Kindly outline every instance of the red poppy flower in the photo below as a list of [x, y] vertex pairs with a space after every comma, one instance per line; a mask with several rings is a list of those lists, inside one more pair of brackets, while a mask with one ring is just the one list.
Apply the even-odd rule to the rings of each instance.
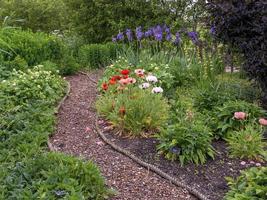
[[121, 115], [125, 115], [126, 111], [125, 107], [123, 106], [121, 106], [119, 110], [119, 114]]
[[114, 85], [118, 82], [116, 80], [112, 79], [110, 79], [109, 82], [110, 85]]
[[123, 75], [123, 79], [126, 79], [130, 76], [127, 75]]
[[114, 80], [120, 80], [122, 77], [118, 75], [113, 76], [111, 79]]
[[108, 88], [108, 84], [104, 82], [102, 85], [102, 89], [106, 91]]
[[129, 75], [130, 71], [126, 69], [122, 70], [121, 69], [121, 74], [124, 75]]

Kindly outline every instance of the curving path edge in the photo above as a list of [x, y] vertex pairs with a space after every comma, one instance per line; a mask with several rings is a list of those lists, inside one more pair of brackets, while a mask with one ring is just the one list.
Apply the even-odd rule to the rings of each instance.
[[126, 152], [121, 151], [112, 145], [112, 141], [108, 141], [97, 126], [97, 115], [94, 106], [97, 96], [96, 82], [102, 76], [102, 71], [98, 70], [89, 74], [83, 73], [67, 77], [68, 84], [67, 94], [58, 105], [57, 112], [57, 124], [55, 133], [47, 143], [51, 151], [60, 151], [87, 159], [93, 160], [99, 166], [103, 176], [105, 177], [107, 185], [117, 191], [116, 195], [109, 199], [113, 200], [172, 200], [176, 199], [179, 200], [196, 199], [190, 194], [193, 194], [201, 199], [206, 200], [204, 196], [185, 185], [175, 180], [167, 174], [158, 171], [149, 164], [145, 163], [137, 158], [133, 158]]

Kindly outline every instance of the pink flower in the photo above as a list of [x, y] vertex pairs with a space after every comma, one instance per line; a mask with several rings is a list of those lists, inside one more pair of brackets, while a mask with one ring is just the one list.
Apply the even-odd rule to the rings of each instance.
[[129, 77], [129, 78], [119, 80], [119, 83], [122, 85], [132, 84], [136, 82], [136, 79], [132, 78]]
[[247, 114], [244, 112], [235, 112], [234, 114], [234, 118], [238, 120], [244, 120], [246, 118]]
[[136, 83], [136, 79], [134, 78], [127, 78], [128, 82], [129, 83], [134, 84], [132, 83]]
[[267, 126], [267, 120], [263, 118], [261, 118], [260, 117], [259, 122], [262, 126]]
[[143, 77], [144, 75], [145, 70], [143, 69], [136, 69], [135, 72], [136, 75], [140, 77]]
[[119, 83], [122, 85], [127, 85], [129, 83], [128, 78], [127, 79], [123, 79], [119, 80]]
[[261, 166], [261, 163], [256, 163], [256, 166], [259, 167]]

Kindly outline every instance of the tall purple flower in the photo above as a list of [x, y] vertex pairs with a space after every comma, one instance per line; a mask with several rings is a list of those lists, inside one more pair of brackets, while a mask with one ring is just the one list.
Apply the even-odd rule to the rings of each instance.
[[119, 41], [124, 40], [124, 35], [121, 31], [119, 34], [118, 32], [117, 39]]
[[133, 39], [133, 37], [131, 29], [127, 29], [126, 31], [126, 35], [128, 39], [128, 40], [130, 43]]
[[167, 27], [165, 28], [166, 36], [166, 40], [169, 41], [170, 41], [172, 37], [171, 36], [171, 32], [169, 27]]
[[145, 32], [145, 37], [151, 37], [153, 34], [153, 30], [151, 28], [149, 29]]
[[179, 32], [177, 32], [175, 36], [175, 39], [173, 43], [175, 45], [179, 45], [181, 42], [181, 40]]
[[160, 25], [157, 25], [157, 26], [153, 28], [153, 32], [155, 39], [155, 40], [160, 41], [162, 41], [163, 37], [163, 31]]
[[142, 38], [144, 34], [142, 31], [142, 27], [140, 26], [136, 28], [136, 37], [139, 42]]
[[194, 44], [197, 44], [198, 42], [198, 36], [197, 32], [192, 32], [194, 31], [190, 32], [187, 33], [190, 38]]

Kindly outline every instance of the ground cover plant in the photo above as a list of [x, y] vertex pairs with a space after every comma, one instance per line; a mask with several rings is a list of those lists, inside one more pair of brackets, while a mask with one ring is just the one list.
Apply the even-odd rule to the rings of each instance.
[[1, 129], [0, 134], [0, 181], [1, 199], [30, 199], [43, 198], [47, 199], [66, 198], [70, 199], [75, 198], [83, 199], [87, 198], [94, 199], [104, 199], [108, 193], [104, 185], [104, 181], [97, 167], [91, 162], [83, 161], [73, 157], [55, 153], [46, 152], [47, 149], [46, 144], [49, 135], [53, 132], [53, 128], [55, 120], [54, 113], [54, 107], [57, 102], [63, 95], [66, 84], [60, 76], [44, 70], [42, 66], [38, 66], [24, 72], [15, 70], [11, 72], [9, 78], [0, 82], [0, 106]]

